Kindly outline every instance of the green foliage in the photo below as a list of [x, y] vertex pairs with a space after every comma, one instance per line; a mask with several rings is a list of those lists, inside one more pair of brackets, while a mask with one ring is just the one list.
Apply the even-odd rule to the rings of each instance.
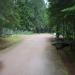
[[6, 1], [8, 0], [2, 0], [4, 1], [0, 1], [0, 8], [1, 12], [0, 13], [0, 27], [1, 31], [0, 29], [1, 34], [0, 34], [1, 36], [3, 28], [5, 28], [16, 29], [15, 25], [16, 27], [19, 23], [19, 16], [15, 9], [15, 5], [14, 0], [10, 0]]
[[36, 0], [24, 1], [22, 2], [21, 0], [17, 2], [17, 8], [19, 11], [18, 10], [20, 17], [20, 28], [19, 26], [20, 29], [25, 31], [25, 30], [37, 32], [42, 32], [42, 29], [46, 28], [44, 26], [46, 25], [47, 21], [47, 16], [46, 18], [47, 15], [45, 11], [46, 9], [45, 5], [43, 0]]
[[46, 32], [44, 31], [48, 32], [49, 28], [48, 30], [48, 17], [47, 19], [48, 16], [46, 11], [46, 7], [44, 1], [45, 0], [10, 0], [6, 1], [8, 0], [2, 0], [4, 1], [0, 1], [0, 11], [1, 9], [0, 16], [0, 29], [1, 27], [0, 31], [2, 35], [2, 32], [3, 28], [9, 28], [13, 30], [21, 30], [26, 31], [41, 32]]
[[66, 12], [69, 11], [67, 12], [72, 11], [70, 12], [74, 11], [75, 11], [75, 4], [74, 6], [61, 10], [61, 12]]
[[75, 10], [74, 11], [75, 5], [75, 3], [74, 5], [75, 1], [73, 0], [62, 0], [64, 1], [60, 0], [49, 0], [50, 6], [49, 5], [49, 10], [50, 14], [49, 12], [50, 18], [50, 26], [52, 30], [53, 31], [57, 33], [57, 37], [59, 37], [60, 34], [64, 36], [65, 38], [70, 39], [75, 39], [75, 31], [74, 28], [75, 30], [75, 25], [73, 24], [75, 24], [74, 20], [75, 18], [75, 14], [74, 16]]

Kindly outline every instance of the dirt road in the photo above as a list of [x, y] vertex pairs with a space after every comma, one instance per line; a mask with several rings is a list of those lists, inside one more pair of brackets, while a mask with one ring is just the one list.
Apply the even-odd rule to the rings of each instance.
[[2, 61], [3, 67], [1, 71], [0, 70], [0, 75], [68, 75], [67, 71], [64, 66], [64, 65], [61, 60], [60, 57], [54, 47], [52, 47], [50, 43], [49, 38], [53, 37], [52, 36], [48, 34], [41, 34], [37, 35], [33, 35], [23, 36], [23, 41], [17, 45], [13, 47], [9, 48], [8, 47], [8, 51], [4, 53], [0, 54], [0, 60]]

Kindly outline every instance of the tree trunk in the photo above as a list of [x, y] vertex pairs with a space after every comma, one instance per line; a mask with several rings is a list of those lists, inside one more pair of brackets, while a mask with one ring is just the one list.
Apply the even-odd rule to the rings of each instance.
[[60, 36], [59, 29], [59, 25], [57, 25], [56, 32], [56, 38], [59, 39], [59, 34]]
[[0, 27], [0, 36], [2, 36], [3, 32], [3, 28]]

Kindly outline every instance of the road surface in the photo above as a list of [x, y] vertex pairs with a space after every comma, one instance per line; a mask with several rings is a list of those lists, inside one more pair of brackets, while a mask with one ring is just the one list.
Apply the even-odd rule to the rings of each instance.
[[41, 34], [37, 35], [33, 35], [23, 36], [23, 41], [15, 46], [12, 47], [7, 49], [7, 52], [0, 54], [0, 60], [2, 63], [2, 71], [0, 68], [0, 75], [68, 75], [68, 73], [62, 62], [60, 57], [54, 47], [51, 46], [49, 38], [53, 37], [52, 36], [48, 34]]

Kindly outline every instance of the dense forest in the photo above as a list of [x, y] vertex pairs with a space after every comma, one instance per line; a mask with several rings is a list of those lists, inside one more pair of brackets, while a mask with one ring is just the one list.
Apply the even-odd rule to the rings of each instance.
[[41, 32], [49, 32], [48, 24], [48, 20], [47, 15], [48, 17], [45, 4], [46, 3], [42, 0], [10, 0], [6, 1], [8, 0], [2, 0], [4, 1], [0, 1], [0, 11], [1, 9], [0, 16], [0, 34], [2, 34], [3, 29], [7, 29], [5, 28], [10, 29], [11, 29], [15, 31], [17, 30], [24, 31], [30, 31], [38, 33]]
[[75, 20], [74, 22], [75, 18], [75, 0], [62, 0], [64, 1], [60, 0], [49, 0], [49, 7], [48, 12], [49, 10], [50, 20], [49, 18], [51, 30], [52, 32], [56, 32], [57, 33], [57, 37], [59, 37], [59, 35], [63, 35], [64, 38], [71, 39], [75, 39]]
[[[56, 33], [56, 38], [57, 36], [56, 41], [56, 42], [52, 44], [55, 46], [56, 46], [56, 48], [60, 50], [61, 48], [62, 52], [61, 50], [61, 56], [63, 52], [67, 57], [70, 57], [68, 58], [72, 61], [70, 62], [75, 62], [75, 0], [48, 0], [48, 8], [47, 9], [49, 17], [49, 24], [50, 30], [52, 33]], [[60, 35], [63, 36], [63, 40], [62, 37], [60, 40]]]
[[[45, 0], [10, 0], [6, 1], [8, 0], [2, 0], [4, 1], [0, 1], [0, 11], [1, 9], [0, 16], [0, 35], [4, 34], [3, 33], [3, 29], [4, 30], [8, 31], [7, 30], [11, 31], [9, 30], [18, 31], [16, 30], [25, 31], [30, 31], [36, 33], [45, 33], [43, 32], [56, 33], [57, 35], [58, 38], [60, 34], [61, 35], [65, 38], [70, 39], [75, 39], [75, 24], [74, 26], [75, 22], [74, 23], [75, 15], [75, 0], [49, 0], [47, 2], [47, 0], [43, 1]], [[46, 3], [44, 2], [46, 1]]]

